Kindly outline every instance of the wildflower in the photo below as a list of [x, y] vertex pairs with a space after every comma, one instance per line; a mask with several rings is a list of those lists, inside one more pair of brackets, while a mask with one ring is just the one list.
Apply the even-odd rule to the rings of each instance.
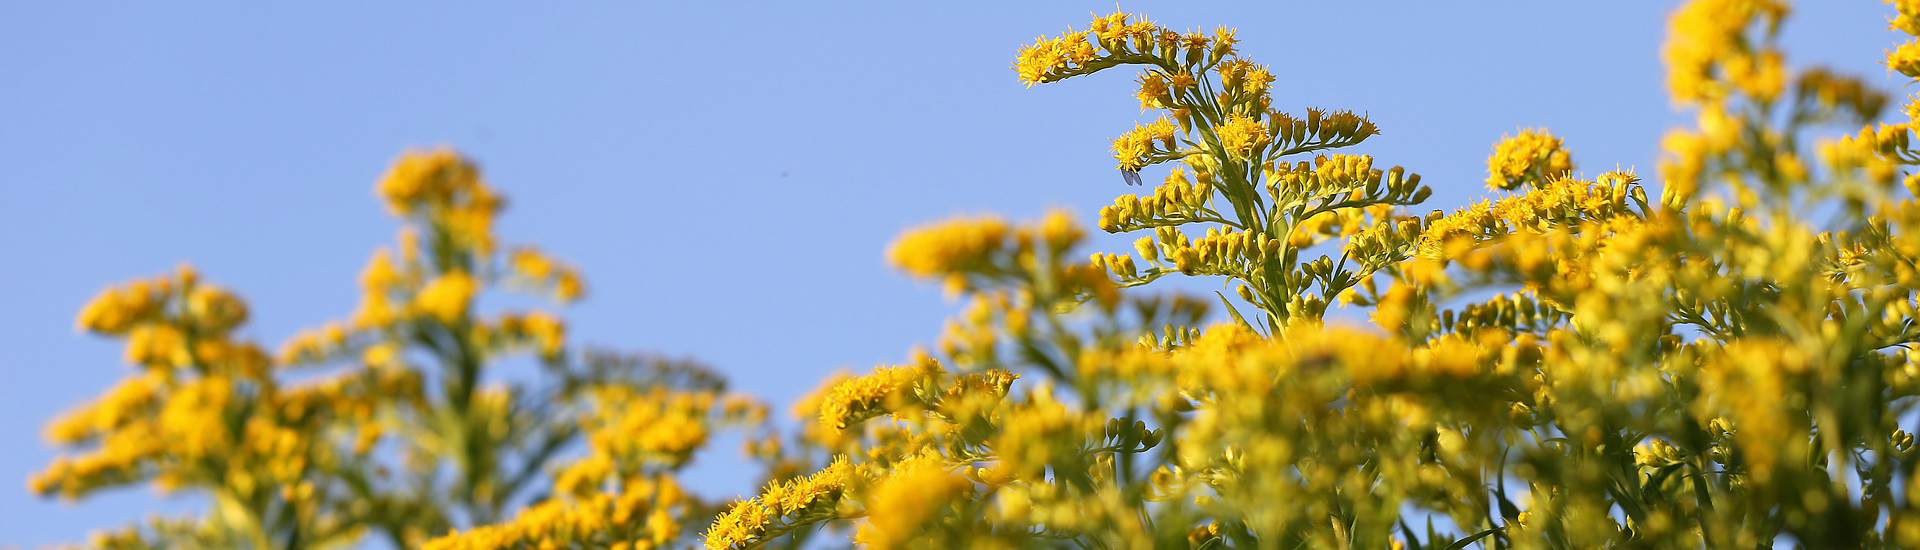
[[1489, 177], [1486, 182], [1490, 189], [1509, 190], [1526, 185], [1540, 186], [1549, 181], [1564, 177], [1574, 169], [1569, 153], [1563, 149], [1561, 140], [1543, 130], [1522, 130], [1517, 137], [1506, 138], [1495, 146], [1495, 150], [1488, 160]]
[[1895, 6], [1897, 15], [1889, 20], [1889, 29], [1903, 32], [1910, 35], [1920, 36], [1920, 3], [1912, 0], [1889, 0], [1889, 3]]
[[850, 425], [870, 417], [890, 399], [906, 398], [905, 392], [910, 392], [915, 384], [940, 371], [938, 364], [929, 359], [926, 363], [910, 366], [880, 367], [868, 375], [847, 380], [833, 386], [819, 402], [818, 420], [822, 426], [836, 430], [846, 429]]
[[168, 286], [163, 279], [157, 282], [137, 281], [103, 291], [86, 305], [77, 319], [77, 325], [82, 329], [107, 334], [118, 334], [129, 330], [139, 321], [158, 312], [159, 296], [167, 290]]
[[1167, 77], [1163, 74], [1155, 72], [1150, 72], [1142, 75], [1139, 81], [1139, 90], [1137, 94], [1143, 108], [1167, 108], [1173, 106], [1173, 100]]
[[1044, 37], [1035, 40], [1034, 44], [1021, 49], [1016, 58], [1014, 67], [1021, 80], [1030, 87], [1034, 84], [1056, 80], [1072, 75], [1072, 71], [1092, 61], [1096, 53], [1093, 44], [1089, 42], [1087, 32], [1070, 32], [1060, 37], [1051, 39]]
[[894, 242], [889, 248], [888, 257], [891, 263], [911, 274], [923, 276], [937, 276], [966, 271], [987, 265], [989, 255], [1004, 248], [1010, 228], [1003, 220], [991, 217], [957, 219], [936, 225], [923, 227], [908, 233]]
[[477, 289], [477, 282], [463, 271], [454, 271], [441, 275], [430, 282], [414, 297], [413, 308], [446, 323], [452, 323], [465, 316]]
[[936, 509], [966, 493], [973, 486], [966, 479], [954, 473], [934, 459], [912, 459], [904, 464], [896, 465], [893, 472], [878, 483], [866, 503], [871, 514], [855, 533], [855, 541], [864, 547], [884, 550], [903, 547], [909, 542], [920, 538], [919, 530], [923, 522], [933, 516]]
[[1148, 125], [1138, 125], [1132, 130], [1113, 141], [1112, 150], [1121, 170], [1126, 171], [1136, 171], [1150, 163], [1155, 155], [1171, 149], [1176, 131], [1173, 123], [1163, 116]]
[[1888, 68], [1910, 77], [1920, 78], [1920, 41], [1910, 41], [1900, 45], [1894, 50], [1888, 53], [1885, 63]]
[[472, 185], [476, 176], [472, 167], [451, 150], [443, 148], [425, 151], [410, 151], [403, 155], [382, 178], [377, 186], [378, 193], [385, 198], [391, 211], [396, 215], [407, 215], [413, 213], [423, 201], [443, 200], [455, 190]]
[[1267, 145], [1271, 139], [1267, 127], [1257, 118], [1239, 115], [1234, 115], [1216, 130], [1222, 145], [1229, 157], [1241, 160], [1251, 159], [1257, 150]]
[[1668, 67], [1667, 77], [1670, 94], [1675, 102], [1687, 104], [1706, 104], [1724, 97], [1728, 92], [1728, 85], [1719, 79], [1720, 73], [1717, 69], [1729, 60], [1738, 61], [1753, 54], [1743, 36], [1746, 29], [1757, 21], [1763, 22], [1768, 29], [1776, 28], [1788, 9], [1784, 4], [1769, 0], [1712, 0], [1686, 3], [1670, 17], [1668, 38], [1662, 52]]

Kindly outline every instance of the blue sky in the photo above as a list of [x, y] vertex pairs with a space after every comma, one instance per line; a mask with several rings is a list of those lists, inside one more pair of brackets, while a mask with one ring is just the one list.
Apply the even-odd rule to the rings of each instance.
[[[1108, 139], [1147, 119], [1132, 96], [1132, 72], [1117, 71], [1026, 89], [1009, 68], [1018, 47], [1114, 9], [1101, 2], [846, 3], [606, 3], [564, 6], [485, 2], [92, 5], [48, 2], [0, 4], [0, 305], [0, 447], [0, 477], [16, 489], [0, 492], [0, 546], [80, 541], [89, 529], [118, 525], [156, 510], [193, 510], [194, 501], [163, 501], [144, 488], [106, 494], [72, 505], [30, 496], [23, 481], [56, 454], [38, 435], [46, 419], [93, 396], [128, 372], [116, 343], [75, 332], [72, 316], [101, 287], [187, 263], [250, 299], [253, 315], [246, 334], [273, 346], [297, 330], [350, 313], [358, 269], [396, 228], [372, 194], [374, 179], [407, 147], [450, 145], [475, 158], [511, 202], [497, 229], [506, 242], [538, 244], [585, 270], [588, 300], [563, 312], [578, 343], [696, 358], [730, 374], [735, 388], [785, 404], [836, 369], [862, 370], [903, 358], [912, 345], [931, 342], [955, 304], [884, 266], [883, 247], [903, 229], [957, 214], [991, 212], [1024, 219], [1061, 206], [1087, 220], [1125, 188], [1107, 153]], [[1243, 5], [1157, 1], [1125, 4], [1177, 29], [1237, 26], [1245, 54], [1275, 69], [1275, 107], [1296, 112], [1311, 106], [1366, 111], [1385, 132], [1358, 149], [1421, 174], [1437, 190], [1428, 207], [1449, 210], [1484, 195], [1485, 158], [1502, 135], [1542, 125], [1564, 138], [1587, 175], [1624, 165], [1651, 176], [1659, 134], [1684, 122], [1665, 99], [1658, 53], [1670, 2], [1258, 2]], [[1883, 29], [1891, 10], [1877, 1], [1851, 0], [1803, 4], [1785, 28], [1790, 64], [1831, 66], [1873, 78], [1898, 98], [1906, 93], [1877, 61], [1901, 37]], [[755, 472], [741, 470], [728, 442], [702, 459], [693, 483], [713, 495], [747, 492]], [[1123, 252], [1130, 237], [1102, 237], [1099, 246]]]

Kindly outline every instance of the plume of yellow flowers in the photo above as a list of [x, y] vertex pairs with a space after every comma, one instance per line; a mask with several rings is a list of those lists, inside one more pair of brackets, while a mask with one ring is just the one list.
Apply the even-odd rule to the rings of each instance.
[[[1764, 0], [1697, 0], [1675, 11], [1665, 52], [1674, 102], [1694, 110], [1696, 124], [1667, 135], [1658, 174], [1665, 193], [1654, 203], [1633, 170], [1578, 175], [1565, 142], [1544, 130], [1525, 130], [1498, 143], [1488, 161], [1488, 187], [1514, 193], [1449, 212], [1407, 213], [1431, 193], [1402, 168], [1377, 169], [1370, 155], [1335, 152], [1378, 132], [1364, 117], [1312, 110], [1298, 117], [1271, 110], [1272, 74], [1240, 57], [1231, 34], [1177, 33], [1125, 12], [1022, 49], [1014, 68], [1029, 86], [1131, 64], [1142, 68], [1135, 97], [1162, 116], [1113, 141], [1122, 171], [1180, 161], [1150, 194], [1121, 196], [1100, 212], [1098, 227], [1109, 232], [1148, 231], [1129, 254], [1093, 252], [1084, 265], [1027, 229], [996, 222], [990, 235], [963, 221], [911, 234], [894, 245], [896, 265], [968, 298], [939, 341], [940, 372], [894, 368], [832, 382], [801, 408], [810, 425], [793, 442], [758, 446], [781, 464], [819, 464], [825, 455], [860, 472], [806, 520], [750, 498], [713, 526], [711, 548], [802, 544], [818, 522], [870, 547], [1510, 547], [1747, 547], [1791, 539], [1870, 548], [1920, 545], [1908, 498], [1915, 436], [1900, 427], [1920, 389], [1920, 325], [1916, 325], [1920, 208], [1895, 182], [1920, 191], [1908, 123], [1872, 124], [1886, 99], [1857, 79], [1820, 69], [1792, 70], [1775, 40], [1787, 6]], [[1203, 327], [1197, 299], [1126, 291], [1174, 273], [1224, 277], [1240, 301], [1219, 295], [1233, 323]], [[1368, 307], [1376, 328], [1322, 323], [1334, 303]], [[1801, 139], [1813, 123], [1867, 124], [1839, 140]], [[1898, 1], [1892, 28], [1920, 32], [1920, 3]], [[1407, 510], [1445, 517], [1458, 532], [1412, 529]], [[1006, 385], [941, 385], [939, 379], [999, 372]], [[1900, 72], [1913, 63], [1905, 45], [1888, 53], [1887, 65]], [[1801, 215], [1810, 210], [1838, 213], [1824, 224]]]
[[1511, 190], [1525, 185], [1540, 186], [1550, 181], [1566, 177], [1574, 168], [1569, 152], [1564, 149], [1560, 139], [1543, 130], [1524, 130], [1517, 136], [1504, 140], [1495, 147], [1495, 152], [1488, 158], [1489, 176], [1487, 184], [1490, 189]]
[[[578, 270], [528, 245], [497, 253], [491, 222], [505, 201], [482, 181], [478, 167], [450, 150], [404, 153], [375, 188], [390, 210], [404, 221], [396, 248], [375, 251], [360, 276], [361, 302], [349, 318], [298, 332], [271, 355], [234, 335], [250, 313], [238, 295], [202, 280], [191, 268], [110, 288], [82, 309], [77, 324], [83, 330], [126, 340], [126, 358], [140, 370], [97, 400], [49, 423], [48, 438], [75, 453], [57, 459], [28, 483], [34, 493], [80, 498], [110, 487], [138, 484], [207, 495], [214, 508], [203, 516], [152, 522], [101, 535], [95, 542], [117, 548], [188, 547], [306, 548], [347, 546], [377, 534], [397, 547], [421, 547], [430, 535], [512, 519], [433, 544], [446, 548], [562, 545], [665, 547], [682, 538], [681, 519], [711, 506], [680, 492], [672, 477], [720, 425], [750, 422], [757, 404], [734, 397], [719, 407], [723, 383], [699, 366], [573, 352], [562, 319], [547, 311], [485, 311], [477, 305], [484, 293], [507, 282], [568, 304], [585, 292]], [[544, 383], [483, 384], [491, 364], [525, 351], [537, 352]], [[548, 470], [565, 462], [562, 452], [581, 440], [591, 449], [552, 479], [557, 492], [538, 488]], [[515, 515], [508, 513], [531, 494], [553, 494]], [[295, 366], [323, 372], [284, 375]]]

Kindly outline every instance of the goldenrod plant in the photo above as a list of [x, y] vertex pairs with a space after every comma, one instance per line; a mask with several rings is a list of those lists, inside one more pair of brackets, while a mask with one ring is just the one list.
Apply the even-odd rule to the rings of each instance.
[[[1085, 252], [1086, 230], [1061, 211], [1024, 224], [984, 215], [910, 230], [887, 251], [890, 262], [910, 276], [939, 284], [965, 305], [932, 345], [862, 375], [835, 375], [793, 406], [797, 428], [776, 429], [751, 401], [728, 397], [705, 379], [584, 378], [548, 395], [476, 389], [464, 370], [506, 349], [533, 349], [554, 365], [567, 357], [544, 316], [476, 317], [470, 295], [501, 277], [485, 229], [491, 195], [429, 177], [383, 186], [398, 211], [430, 229], [368, 270], [369, 297], [352, 322], [300, 339], [278, 358], [223, 339], [243, 309], [187, 274], [112, 290], [82, 316], [83, 327], [127, 337], [142, 374], [52, 430], [61, 442], [99, 441], [93, 453], [58, 463], [35, 487], [72, 495], [108, 484], [147, 481], [216, 494], [217, 512], [133, 533], [226, 538], [265, 548], [379, 530], [410, 546], [453, 525], [464, 529], [423, 543], [430, 548], [788, 548], [851, 545], [874, 548], [1585, 548], [1920, 547], [1920, 485], [1912, 426], [1920, 383], [1915, 293], [1920, 274], [1920, 153], [1909, 146], [1920, 98], [1910, 98], [1899, 121], [1881, 122], [1889, 97], [1830, 69], [1790, 67], [1775, 38], [1788, 7], [1776, 0], [1694, 0], [1673, 13], [1664, 54], [1671, 98], [1697, 122], [1664, 137], [1654, 196], [1632, 170], [1581, 173], [1569, 144], [1545, 129], [1518, 129], [1492, 147], [1485, 186], [1498, 197], [1449, 212], [1414, 210], [1432, 194], [1418, 176], [1353, 150], [1381, 130], [1354, 112], [1279, 110], [1276, 73], [1241, 56], [1233, 30], [1182, 33], [1121, 12], [1020, 49], [1014, 69], [1029, 86], [1126, 66], [1139, 69], [1137, 98], [1161, 117], [1113, 140], [1120, 171], [1166, 170], [1149, 196], [1123, 195], [1099, 213], [1099, 230], [1141, 234], [1131, 252]], [[763, 490], [710, 512], [672, 480], [710, 428], [731, 423], [756, 425], [745, 450], [767, 466]], [[332, 402], [367, 404], [318, 408], [283, 404], [276, 370], [324, 357], [357, 357]], [[512, 512], [523, 456], [568, 428], [584, 433], [585, 455], [554, 468], [547, 494]], [[509, 254], [510, 275], [570, 296], [560, 264]], [[1201, 297], [1146, 286], [1172, 275], [1215, 278], [1231, 290]], [[404, 159], [398, 173], [466, 174], [467, 165], [432, 155]], [[353, 473], [397, 454], [413, 476], [357, 484]], [[1920, 79], [1920, 39], [1888, 52], [1889, 69]], [[1920, 37], [1920, 1], [1896, 1], [1892, 28]], [[227, 423], [216, 436], [150, 438], [205, 418]], [[515, 414], [541, 406], [569, 409], [570, 428]]]
[[[95, 535], [90, 546], [111, 548], [339, 548], [376, 538], [401, 549], [423, 547], [432, 536], [495, 523], [517, 516], [580, 521], [571, 532], [492, 526], [473, 532], [482, 541], [631, 540], [660, 544], [683, 536], [681, 521], [703, 522], [713, 509], [679, 488], [674, 475], [722, 425], [757, 423], [762, 405], [726, 394], [722, 379], [697, 364], [574, 350], [559, 316], [543, 311], [482, 311], [475, 304], [481, 293], [500, 286], [520, 288], [565, 305], [586, 291], [579, 271], [531, 247], [500, 247], [491, 226], [504, 200], [483, 182], [476, 165], [448, 150], [411, 152], [401, 157], [376, 189], [402, 223], [397, 250], [376, 250], [360, 277], [361, 301], [349, 318], [297, 334], [274, 352], [232, 336], [249, 311], [237, 294], [203, 280], [192, 268], [107, 289], [80, 313], [81, 329], [125, 340], [133, 373], [99, 398], [56, 419], [47, 429], [49, 439], [74, 451], [29, 481], [34, 492], [77, 499], [106, 488], [138, 484], [208, 496], [213, 507], [200, 517], [167, 518]], [[514, 356], [531, 357], [536, 381], [496, 372]]]
[[[939, 282], [969, 302], [930, 355], [831, 383], [799, 407], [815, 424], [790, 442], [759, 445], [778, 464], [818, 464], [820, 473], [795, 475], [722, 514], [707, 531], [708, 548], [778, 547], [830, 525], [864, 547], [1313, 548], [1892, 547], [1919, 546], [1911, 421], [1915, 398], [1913, 264], [1920, 178], [1901, 168], [1920, 159], [1907, 145], [1910, 121], [1874, 125], [1887, 98], [1856, 79], [1821, 69], [1789, 69], [1773, 35], [1788, 12], [1779, 1], [1692, 1], [1675, 12], [1665, 50], [1673, 99], [1699, 121], [1666, 137], [1657, 201], [1630, 170], [1582, 176], [1566, 143], [1544, 129], [1522, 129], [1493, 147], [1485, 185], [1504, 196], [1449, 213], [1411, 211], [1431, 194], [1415, 175], [1345, 151], [1379, 131], [1354, 113], [1276, 110], [1273, 72], [1238, 55], [1234, 32], [1181, 33], [1122, 12], [1021, 49], [1014, 68], [1029, 85], [1134, 65], [1141, 104], [1165, 115], [1113, 140], [1120, 171], [1175, 164], [1149, 197], [1124, 195], [1099, 213], [1101, 230], [1144, 233], [1131, 253], [1072, 253], [1082, 234], [1062, 214], [1025, 226], [990, 218], [962, 219], [908, 233], [890, 253], [901, 270]], [[1223, 278], [1238, 298], [1203, 299], [1131, 289], [1174, 274]], [[1368, 308], [1371, 328], [1324, 322], [1328, 307]], [[1888, 67], [1920, 76], [1916, 45], [1891, 52]], [[1915, 32], [1920, 3], [1900, 2], [1894, 28]], [[1211, 304], [1223, 304], [1231, 323], [1195, 326]], [[1857, 135], [1822, 140], [1816, 130], [1865, 126]]]

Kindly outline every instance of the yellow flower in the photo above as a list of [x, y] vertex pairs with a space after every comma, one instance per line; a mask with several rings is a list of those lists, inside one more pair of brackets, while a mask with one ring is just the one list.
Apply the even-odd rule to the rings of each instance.
[[1903, 32], [1910, 35], [1920, 36], [1920, 1], [1910, 0], [1887, 0], [1887, 3], [1894, 5], [1898, 15], [1889, 21], [1889, 29]]
[[432, 316], [445, 323], [452, 323], [466, 315], [477, 288], [477, 282], [463, 271], [454, 271], [441, 275], [430, 282], [415, 296], [413, 304], [414, 309]]
[[132, 328], [134, 324], [158, 313], [164, 295], [169, 287], [164, 279], [156, 282], [137, 281], [104, 290], [84, 307], [76, 322], [79, 328], [105, 334], [115, 334], [122, 333]]
[[738, 502], [717, 517], [704, 536], [704, 546], [711, 550], [719, 550], [747, 543], [762, 535], [773, 518], [777, 517], [777, 513], [769, 508], [756, 497]]
[[224, 332], [246, 321], [248, 312], [246, 304], [239, 297], [216, 286], [203, 284], [194, 286], [186, 301], [186, 313], [193, 321], [196, 328], [210, 335]]
[[403, 285], [403, 278], [393, 262], [390, 252], [383, 247], [375, 252], [361, 272], [360, 279], [362, 290], [360, 301], [352, 317], [352, 324], [359, 328], [369, 328], [385, 326], [391, 322], [398, 314], [389, 295]]
[[1170, 150], [1173, 146], [1176, 129], [1173, 123], [1164, 116], [1147, 125], [1137, 125], [1134, 129], [1114, 140], [1111, 146], [1114, 156], [1119, 162], [1118, 167], [1122, 170], [1137, 170], [1150, 163], [1154, 154], [1162, 150]]
[[1117, 12], [1104, 16], [1097, 16], [1090, 25], [1093, 33], [1104, 43], [1110, 41], [1115, 41], [1124, 39], [1130, 30], [1127, 20], [1131, 15], [1124, 12]]
[[1040, 235], [1050, 248], [1056, 250], [1064, 250], [1079, 242], [1085, 235], [1084, 231], [1075, 223], [1070, 215], [1064, 210], [1056, 209], [1048, 212], [1041, 222]]
[[366, 348], [362, 354], [362, 362], [369, 366], [396, 366], [399, 358], [399, 346], [393, 342], [382, 342]]
[[855, 541], [865, 548], [885, 550], [903, 547], [909, 542], [919, 539], [921, 527], [949, 502], [967, 493], [973, 484], [938, 461], [937, 457], [928, 456], [909, 460], [894, 467], [894, 471], [876, 486], [865, 504], [871, 514], [855, 533]]
[[412, 214], [423, 201], [444, 201], [453, 190], [474, 184], [477, 177], [473, 167], [451, 149], [440, 148], [426, 151], [409, 151], [402, 155], [383, 177], [376, 187], [378, 194], [385, 198], [391, 211], [397, 215]]
[[1222, 26], [1215, 30], [1213, 59], [1228, 56], [1234, 54], [1234, 49], [1238, 42], [1236, 35], [1238, 30]]
[[532, 337], [538, 346], [543, 357], [556, 357], [561, 353], [564, 342], [565, 325], [562, 321], [550, 315], [542, 313], [533, 313], [520, 318], [521, 325], [526, 334]]
[[578, 272], [572, 269], [562, 269], [554, 282], [553, 296], [555, 300], [564, 303], [572, 302], [579, 299], [585, 292], [584, 282]]
[[1163, 74], [1156, 72], [1149, 72], [1142, 75], [1139, 81], [1140, 86], [1136, 96], [1140, 101], [1143, 108], [1166, 108], [1171, 106], [1173, 102], [1168, 80]]
[[1746, 29], [1760, 19], [1768, 29], [1777, 28], [1787, 9], [1785, 4], [1770, 0], [1704, 0], [1686, 3], [1670, 17], [1668, 39], [1662, 51], [1668, 67], [1667, 78], [1671, 96], [1677, 104], [1703, 104], [1721, 99], [1727, 94], [1728, 87], [1717, 70], [1728, 60], [1753, 54], [1744, 36]]
[[1515, 189], [1525, 185], [1541, 186], [1548, 181], [1564, 177], [1574, 169], [1569, 153], [1563, 149], [1561, 140], [1543, 129], [1539, 130], [1528, 129], [1497, 144], [1493, 153], [1488, 159], [1489, 176], [1487, 182], [1488, 188], [1503, 190]]
[[47, 425], [45, 436], [48, 441], [57, 444], [77, 443], [111, 431], [128, 423], [146, 419], [158, 401], [161, 391], [170, 375], [160, 371], [146, 371], [125, 378], [94, 401], [58, 417]]
[[1216, 129], [1217, 134], [1222, 146], [1230, 157], [1242, 160], [1252, 159], [1256, 150], [1268, 144], [1271, 140], [1267, 126], [1256, 118], [1239, 115], [1233, 115], [1227, 122]]
[[532, 280], [544, 280], [552, 275], [556, 267], [552, 259], [533, 247], [521, 247], [512, 251], [509, 255], [509, 262], [513, 271], [520, 276]]
[[1071, 76], [1073, 70], [1084, 65], [1096, 56], [1095, 46], [1088, 41], [1088, 34], [1084, 32], [1070, 32], [1054, 40], [1044, 37], [1038, 38], [1032, 45], [1022, 48], [1016, 57], [1014, 67], [1020, 78], [1029, 88], [1034, 84], [1056, 80], [1065, 76]]
[[1894, 50], [1888, 53], [1885, 63], [1889, 69], [1899, 72], [1909, 77], [1920, 78], [1920, 40], [1904, 42]]
[[1001, 219], [993, 217], [957, 219], [913, 230], [896, 240], [889, 248], [888, 257], [893, 265], [911, 274], [930, 277], [959, 272], [986, 265], [990, 255], [1002, 249], [1010, 232], [1009, 226]]
[[126, 354], [126, 360], [132, 364], [159, 367], [182, 367], [193, 363], [193, 358], [187, 346], [185, 334], [177, 327], [170, 325], [142, 325], [134, 328], [128, 335]]
[[929, 359], [920, 365], [877, 368], [869, 375], [843, 381], [829, 389], [824, 397], [819, 400], [818, 420], [822, 426], [831, 430], [842, 430], [879, 412], [889, 398], [904, 397], [901, 393], [911, 390], [914, 384], [940, 371], [938, 364]]
[[633, 479], [615, 492], [549, 499], [525, 508], [510, 520], [430, 540], [422, 547], [428, 550], [451, 550], [519, 548], [547, 549], [592, 547], [601, 548], [657, 548], [678, 534], [679, 524], [672, 518], [685, 512], [679, 487], [669, 477]]
[[1783, 58], [1778, 51], [1766, 51], [1753, 55], [1738, 56], [1725, 62], [1728, 80], [1738, 89], [1753, 98], [1765, 101], [1777, 98], [1785, 88], [1787, 76]]

